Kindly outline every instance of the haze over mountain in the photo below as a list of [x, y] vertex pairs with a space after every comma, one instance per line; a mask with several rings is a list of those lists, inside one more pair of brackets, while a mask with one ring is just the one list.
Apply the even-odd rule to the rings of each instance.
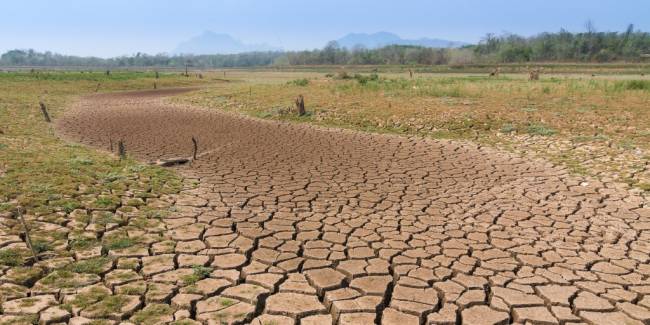
[[416, 39], [404, 39], [397, 35], [389, 32], [379, 32], [371, 34], [361, 33], [351, 33], [337, 40], [338, 44], [342, 47], [352, 48], [358, 45], [370, 49], [378, 48], [390, 45], [412, 45], [436, 48], [457, 48], [468, 44], [469, 43], [439, 39], [424, 38]]
[[263, 51], [278, 51], [282, 49], [264, 44], [247, 44], [240, 41], [227, 34], [217, 33], [210, 31], [205, 31], [200, 35], [199, 35], [179, 44], [176, 49], [171, 52], [174, 54], [195, 54], [199, 55], [204, 54], [232, 54], [248, 52]]
[[[201, 34], [179, 44], [172, 52], [172, 54], [234, 54], [247, 52], [264, 51], [282, 51], [282, 48], [266, 44], [248, 44], [236, 39], [229, 35], [224, 33], [217, 33], [210, 31], [206, 31]], [[395, 34], [387, 32], [379, 32], [371, 34], [361, 33], [350, 33], [335, 41], [342, 47], [351, 49], [358, 45], [368, 49], [373, 49], [391, 45], [412, 45], [436, 48], [454, 48], [469, 44], [463, 42], [440, 39], [425, 38], [415, 39], [404, 39]]]

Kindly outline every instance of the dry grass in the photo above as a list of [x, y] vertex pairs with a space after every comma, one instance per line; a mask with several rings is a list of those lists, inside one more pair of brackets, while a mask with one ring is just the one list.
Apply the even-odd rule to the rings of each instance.
[[[614, 178], [645, 190], [650, 180], [647, 151], [650, 147], [650, 79], [636, 75], [618, 75], [593, 77], [589, 74], [571, 75], [543, 75], [540, 81], [528, 82], [526, 74], [511, 74], [497, 78], [490, 78], [485, 75], [457, 74], [417, 74], [414, 79], [408, 78], [408, 73], [366, 73], [359, 75], [349, 72], [347, 78], [340, 69], [317, 75], [311, 72], [231, 72], [231, 82], [182, 96], [178, 101], [245, 114], [256, 117], [317, 124], [376, 132], [384, 132], [440, 138], [467, 139], [549, 159], [565, 166], [577, 173]], [[294, 101], [299, 94], [304, 95], [307, 111], [305, 116], [300, 117], [295, 114]]]
[[[156, 168], [142, 166], [131, 160], [121, 162], [109, 155], [84, 147], [66, 143], [57, 138], [51, 125], [44, 121], [38, 106], [39, 98], [47, 104], [51, 116], [55, 119], [76, 96], [95, 92], [97, 83], [101, 83], [99, 92], [142, 89], [152, 89], [154, 79], [154, 73], [114, 72], [108, 77], [104, 73], [58, 72], [42, 72], [38, 73], [0, 73], [0, 169], [0, 212], [10, 210], [19, 204], [25, 206], [30, 214], [44, 215], [57, 211], [70, 211], [83, 205], [84, 198], [78, 195], [79, 186], [85, 189], [82, 193], [93, 195], [114, 193], [136, 178], [148, 179], [147, 184], [142, 184], [143, 190], [164, 191], [174, 191], [179, 182], [172, 173]], [[179, 86], [196, 84], [201, 81], [168, 74], [157, 81], [159, 87]]]
[[646, 146], [650, 136], [650, 115], [647, 108], [650, 103], [650, 81], [637, 81], [545, 78], [539, 82], [530, 82], [520, 77], [507, 77], [495, 79], [479, 76], [436, 77], [411, 79], [381, 76], [376, 80], [353, 79], [343, 80], [322, 77], [311, 79], [309, 83], [291, 81], [278, 84], [260, 84], [254, 81], [261, 77], [253, 74], [249, 83], [234, 83], [189, 95], [185, 100], [202, 105], [241, 112], [260, 117], [287, 119], [294, 119], [293, 115], [284, 113], [290, 110], [297, 95], [303, 94], [311, 115], [304, 119], [329, 125], [403, 133], [424, 133], [438, 137], [473, 138], [503, 133], [515, 133], [548, 136], [575, 137], [583, 141], [615, 140], [618, 144]]

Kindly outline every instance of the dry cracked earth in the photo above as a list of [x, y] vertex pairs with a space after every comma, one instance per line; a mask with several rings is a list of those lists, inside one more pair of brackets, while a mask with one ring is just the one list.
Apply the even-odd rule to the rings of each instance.
[[[67, 322], [81, 325], [101, 317], [113, 322], [139, 322], [132, 315], [142, 309], [157, 317], [155, 323], [220, 324], [545, 324], [650, 324], [650, 209], [644, 199], [626, 191], [621, 185], [578, 178], [542, 160], [533, 161], [469, 143], [398, 137], [256, 120], [214, 111], [168, 103], [164, 98], [182, 90], [95, 95], [81, 100], [58, 124], [59, 131], [70, 139], [105, 149], [122, 138], [129, 154], [146, 161], [192, 155], [192, 136], [199, 141], [199, 158], [191, 164], [177, 168], [187, 184], [181, 194], [142, 199], [145, 205], [170, 209], [158, 226], [127, 233], [131, 237], [148, 238], [140, 246], [108, 251], [112, 260], [99, 275], [81, 275], [83, 286], [54, 291], [41, 280], [23, 285], [25, 296], [16, 295], [2, 304], [4, 314], [38, 313], [42, 323]], [[95, 291], [127, 300], [110, 316], [98, 314], [92, 304], [76, 306], [70, 311], [58, 307], [81, 293]], [[77, 261], [101, 254], [96, 252], [75, 255]], [[31, 307], [20, 308], [23, 299], [32, 299]], [[120, 230], [106, 228], [98, 237]], [[121, 268], [126, 263], [135, 263], [134, 268]]]

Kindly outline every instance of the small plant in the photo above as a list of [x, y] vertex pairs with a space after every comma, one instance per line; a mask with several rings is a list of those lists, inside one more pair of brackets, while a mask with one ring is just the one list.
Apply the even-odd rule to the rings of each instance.
[[11, 266], [18, 266], [23, 265], [24, 261], [24, 257], [18, 249], [3, 249], [5, 250], [0, 250], [0, 265]]
[[70, 271], [77, 273], [81, 273], [100, 274], [106, 270], [106, 264], [113, 262], [107, 257], [99, 257], [97, 258], [93, 258], [85, 260], [82, 260], [72, 264], [67, 267]]
[[368, 82], [373, 81], [377, 81], [380, 79], [379, 78], [378, 74], [374, 73], [370, 74], [371, 75], [366, 76], [359, 74], [355, 74], [354, 78], [359, 84], [364, 85], [368, 84]]
[[126, 237], [118, 237], [116, 238], [110, 239], [109, 241], [105, 243], [104, 247], [108, 250], [115, 250], [127, 248], [132, 246], [135, 245], [135, 241], [130, 238]]
[[174, 311], [169, 305], [165, 304], [150, 304], [143, 309], [134, 314], [134, 316], [129, 320], [136, 324], [149, 325], [159, 324], [162, 317], [169, 316], [173, 315]]
[[236, 303], [235, 301], [230, 299], [224, 298], [225, 299], [221, 299], [219, 302], [221, 306], [228, 307], [234, 305]]
[[188, 275], [183, 278], [185, 285], [193, 285], [197, 282], [203, 279], [208, 277], [213, 270], [212, 268], [198, 265], [192, 266], [193, 272], [191, 275]]
[[551, 136], [557, 133], [554, 129], [553, 129], [541, 124], [532, 124], [528, 126], [527, 131], [528, 133], [532, 135], [547, 136]]
[[503, 125], [500, 130], [501, 133], [508, 134], [512, 133], [516, 131], [516, 127], [512, 124], [511, 123], [507, 123]]
[[625, 89], [630, 90], [650, 90], [650, 81], [644, 80], [630, 80], [625, 82]]
[[304, 87], [308, 85], [309, 85], [310, 81], [308, 79], [304, 78], [302, 79], [297, 79], [290, 81], [286, 84], [291, 85], [292, 85]]
[[34, 240], [32, 244], [33, 246], [34, 251], [38, 254], [48, 251], [52, 250], [52, 248], [48, 242], [41, 240]]
[[83, 250], [94, 246], [98, 244], [97, 240], [93, 238], [88, 238], [83, 237], [74, 239], [70, 242], [70, 246], [72, 249], [79, 250]]

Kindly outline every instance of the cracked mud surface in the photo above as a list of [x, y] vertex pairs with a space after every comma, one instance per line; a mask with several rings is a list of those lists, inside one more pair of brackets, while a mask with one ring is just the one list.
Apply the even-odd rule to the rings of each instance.
[[[604, 324], [641, 324], [650, 322], [650, 209], [641, 197], [635, 196], [615, 184], [577, 178], [543, 161], [531, 161], [469, 143], [406, 138], [254, 120], [213, 111], [168, 104], [163, 97], [177, 91], [160, 91], [88, 96], [58, 122], [60, 131], [71, 139], [105, 149], [123, 139], [128, 153], [146, 161], [191, 155], [191, 136], [198, 138], [200, 158], [191, 165], [177, 168], [185, 178], [186, 187], [180, 194], [142, 200], [147, 206], [168, 207], [172, 213], [162, 218], [160, 225], [128, 236], [152, 238], [138, 249], [109, 251], [108, 255], [116, 260], [102, 274], [80, 279], [88, 285], [64, 291], [47, 290], [43, 283], [22, 283], [30, 298], [9, 299], [1, 305], [6, 315], [40, 312], [41, 321], [68, 312], [55, 307], [88, 290], [126, 297], [118, 314], [104, 315], [98, 307], [78, 307], [62, 319], [81, 324], [92, 319], [127, 320], [136, 310], [166, 311], [157, 321], [215, 324], [226, 323], [279, 324], [556, 324], [579, 323]], [[20, 299], [32, 299], [27, 312], [20, 304]], [[136, 269], [120, 269], [119, 264], [136, 263]]]

